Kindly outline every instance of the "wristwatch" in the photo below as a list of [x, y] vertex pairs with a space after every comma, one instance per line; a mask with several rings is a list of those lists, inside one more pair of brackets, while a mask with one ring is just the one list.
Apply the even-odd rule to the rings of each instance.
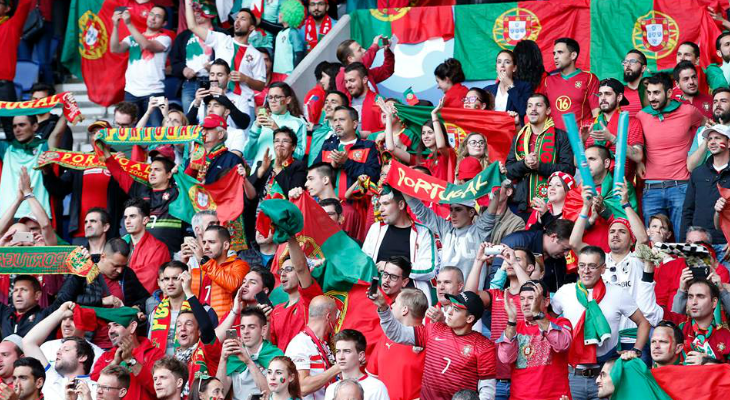
[[637, 348], [632, 348], [631, 351], [635, 352], [637, 357], [641, 357], [643, 353], [642, 350], [641, 350]]
[[545, 318], [545, 314], [543, 312], [539, 312], [533, 316], [533, 320], [538, 321], [536, 320], [541, 320]]
[[512, 321], [507, 321], [507, 325], [509, 326], [516, 327], [517, 325], [517, 323]]
[[133, 357], [128, 360], [125, 361], [126, 363], [129, 367], [134, 367], [138, 363], [136, 359]]

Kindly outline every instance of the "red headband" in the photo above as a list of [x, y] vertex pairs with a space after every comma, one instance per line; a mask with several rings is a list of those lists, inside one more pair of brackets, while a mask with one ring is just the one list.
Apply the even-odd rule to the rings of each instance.
[[559, 171], [557, 171], [550, 175], [548, 182], [554, 177], [556, 177], [560, 178], [567, 187], [568, 191], [573, 189], [576, 185], [575, 179], [569, 174]]
[[614, 224], [617, 223], [624, 225], [628, 231], [629, 232], [632, 243], [635, 242], [636, 239], [632, 231], [630, 224], [628, 220], [624, 218], [614, 218], [609, 227]]

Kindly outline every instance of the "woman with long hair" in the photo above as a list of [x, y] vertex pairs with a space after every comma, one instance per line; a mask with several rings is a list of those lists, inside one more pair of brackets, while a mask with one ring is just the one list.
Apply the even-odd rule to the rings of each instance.
[[434, 72], [438, 88], [444, 92], [443, 103], [443, 107], [456, 108], [461, 108], [463, 104], [463, 99], [467, 94], [468, 88], [462, 84], [466, 79], [460, 62], [454, 58], [450, 58], [438, 65]]
[[513, 50], [514, 60], [516, 68], [514, 75], [515, 79], [527, 82], [531, 85], [531, 90], [534, 92], [544, 78], [546, 74], [543, 60], [542, 53], [537, 43], [531, 40], [522, 40], [516, 44]]
[[205, 375], [199, 378], [195, 378], [190, 384], [190, 393], [187, 400], [223, 400], [225, 396], [223, 385], [218, 378]]
[[297, 370], [291, 359], [285, 356], [277, 356], [272, 359], [269, 365], [266, 376], [270, 394], [268, 400], [299, 400], [302, 396]]
[[254, 165], [263, 160], [267, 148], [270, 154], [274, 154], [273, 141], [273, 132], [282, 127], [288, 127], [297, 134], [297, 145], [293, 154], [294, 158], [301, 160], [305, 155], [307, 140], [307, 124], [302, 115], [302, 109], [294, 91], [289, 85], [283, 82], [274, 82], [269, 88], [265, 106], [258, 109], [256, 119], [251, 127], [248, 140], [244, 148], [243, 156], [247, 160], [252, 160]]
[[456, 179], [456, 183], [460, 184], [472, 179], [490, 164], [488, 151], [486, 137], [477, 132], [470, 132], [460, 145], [457, 154], [457, 164], [455, 173]]
[[478, 88], [474, 87], [475, 88], [470, 88], [463, 99], [463, 108], [467, 109], [490, 110], [494, 110], [494, 96], [490, 93], [483, 89]]
[[497, 79], [495, 83], [484, 88], [494, 96], [494, 110], [499, 111], [505, 111], [514, 116], [519, 116], [521, 122], [526, 114], [526, 106], [527, 100], [534, 90], [531, 83], [519, 79], [515, 76], [518, 70], [515, 54], [509, 50], [502, 50], [497, 54], [496, 65]]
[[576, 186], [576, 182], [572, 176], [566, 173], [560, 172], [555, 172], [548, 179], [547, 202], [536, 196], [531, 202], [532, 213], [529, 217], [525, 228], [529, 230], [531, 226], [538, 223], [542, 226], [548, 225], [552, 220], [562, 218], [563, 210], [568, 192]]

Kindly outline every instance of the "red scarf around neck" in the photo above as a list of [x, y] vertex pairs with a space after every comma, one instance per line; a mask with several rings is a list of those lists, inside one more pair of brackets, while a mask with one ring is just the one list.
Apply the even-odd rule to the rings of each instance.
[[[585, 310], [573, 331], [573, 339], [569, 350], [568, 359], [568, 363], [573, 366], [584, 364], [593, 364], [597, 363], [597, 344], [586, 345], [584, 342], [584, 327], [586, 315]], [[599, 279], [595, 286], [593, 288], [592, 296], [595, 301], [600, 304], [606, 293], [606, 286], [602, 279]]]
[[316, 23], [313, 17], [311, 16], [308, 17], [305, 22], [305, 40], [307, 43], [307, 52], [311, 51], [318, 43], [320, 35], [323, 36], [327, 34], [332, 28], [332, 20], [329, 15], [325, 15], [325, 16], [320, 26], [319, 32], [317, 32]]

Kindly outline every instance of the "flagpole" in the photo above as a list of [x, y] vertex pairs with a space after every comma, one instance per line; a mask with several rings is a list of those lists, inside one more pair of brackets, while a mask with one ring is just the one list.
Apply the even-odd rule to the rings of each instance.
[[579, 130], [574, 113], [567, 113], [562, 115], [563, 120], [567, 131], [571, 147], [576, 158], [576, 164], [580, 173], [584, 186], [587, 185], [591, 187], [593, 195], [597, 194], [594, 181], [590, 173], [586, 159], [584, 147], [579, 132]]

